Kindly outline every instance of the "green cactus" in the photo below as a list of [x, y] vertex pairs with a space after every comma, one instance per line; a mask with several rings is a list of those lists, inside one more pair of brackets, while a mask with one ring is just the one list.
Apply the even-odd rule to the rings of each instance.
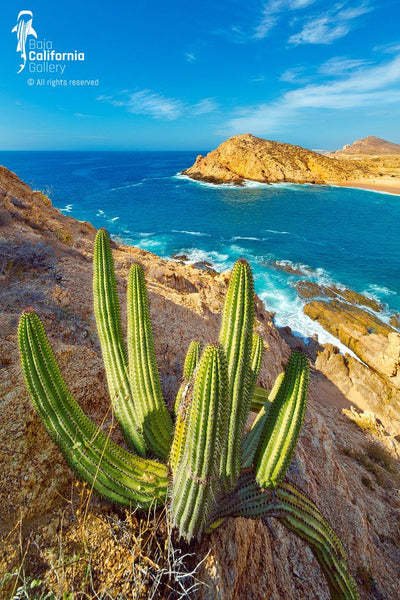
[[[19, 327], [19, 341], [23, 373], [35, 407], [48, 432], [59, 447], [71, 468], [96, 491], [113, 502], [143, 509], [168, 503], [171, 520], [181, 536], [189, 541], [218, 526], [228, 517], [241, 516], [252, 518], [275, 517], [309, 544], [323, 570], [333, 599], [356, 600], [358, 596], [354, 581], [348, 572], [342, 544], [310, 498], [284, 477], [291, 460], [304, 416], [309, 366], [304, 355], [295, 351], [289, 359], [286, 373], [279, 375], [270, 393], [256, 385], [263, 354], [263, 342], [258, 334], [254, 332], [254, 293], [251, 269], [245, 260], [238, 261], [233, 269], [224, 306], [219, 343], [208, 345], [202, 353], [200, 342], [192, 342], [186, 357], [182, 382], [175, 401], [175, 426], [164, 401], [155, 356], [148, 300], [142, 268], [134, 263], [129, 273], [128, 290], [128, 322], [127, 347], [123, 339], [115, 274], [109, 237], [105, 230], [100, 230], [96, 237], [94, 256], [94, 306], [112, 406], [131, 452], [118, 446], [85, 415], [66, 387], [38, 316], [32, 311], [23, 313]], [[251, 428], [245, 435], [245, 425], [250, 409], [259, 413]], [[154, 455], [165, 462], [152, 459]]]

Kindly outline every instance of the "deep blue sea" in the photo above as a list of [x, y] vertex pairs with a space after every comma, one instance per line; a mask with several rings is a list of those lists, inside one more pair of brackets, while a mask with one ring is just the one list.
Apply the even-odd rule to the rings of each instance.
[[[249, 260], [254, 270], [256, 289], [270, 311], [275, 312], [277, 325], [287, 325], [305, 337], [317, 332], [322, 342], [332, 338], [302, 314], [302, 304], [292, 284], [297, 280], [304, 279], [346, 286], [382, 301], [386, 308], [383, 319], [388, 319], [392, 311], [400, 311], [400, 196], [352, 189], [323, 186], [283, 184], [268, 185], [249, 182], [245, 187], [219, 186], [195, 182], [178, 174], [192, 164], [199, 152], [0, 152], [0, 163], [13, 171], [35, 189], [40, 189], [51, 198], [53, 205], [77, 219], [90, 221], [95, 227], [106, 227], [113, 236], [164, 257], [177, 253], [186, 254], [193, 262], [207, 260], [218, 270], [230, 268], [236, 259], [243, 256]], [[272, 261], [281, 261], [302, 271], [303, 275], [290, 274], [275, 268]]]

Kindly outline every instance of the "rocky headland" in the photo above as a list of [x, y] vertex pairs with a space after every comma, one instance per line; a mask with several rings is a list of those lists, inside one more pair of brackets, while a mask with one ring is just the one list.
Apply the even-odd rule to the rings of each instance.
[[369, 187], [373, 190], [379, 186], [387, 187], [394, 193], [400, 193], [400, 154], [381, 157], [360, 156], [356, 153], [345, 154], [335, 153], [328, 156], [297, 146], [259, 138], [247, 133], [231, 137], [205, 156], [199, 155], [193, 165], [182, 172], [193, 179], [217, 184], [226, 183], [240, 185], [249, 180], [265, 183], [327, 184], [354, 187]]
[[[68, 386], [89, 416], [123, 445], [122, 435], [113, 423], [92, 304], [92, 258], [95, 230], [89, 223], [76, 221], [53, 208], [48, 197], [32, 190], [8, 170], [0, 166], [0, 399], [0, 597], [8, 598], [16, 581], [35, 582], [36, 590], [52, 590], [56, 599], [84, 592], [109, 596], [147, 598], [149, 587], [160, 566], [159, 550], [150, 553], [153, 530], [165, 537], [165, 520], [129, 513], [90, 494], [76, 481], [53, 442], [49, 439], [29, 399], [21, 373], [16, 336], [19, 314], [30, 305], [40, 314]], [[291, 469], [291, 476], [311, 495], [342, 538], [363, 600], [383, 600], [400, 596], [398, 572], [400, 561], [400, 454], [397, 399], [396, 334], [376, 324], [376, 332], [357, 314], [357, 338], [354, 333], [354, 348], [363, 348], [362, 360], [342, 356], [333, 345], [306, 344], [287, 330], [279, 332], [266, 308], [257, 300], [257, 327], [266, 347], [259, 383], [268, 389], [287, 361], [291, 347], [302, 348], [310, 358], [312, 369], [307, 415]], [[202, 541], [180, 551], [194, 553], [190, 561], [205, 559], [196, 574], [202, 584], [197, 597], [203, 600], [299, 600], [327, 600], [330, 595], [312, 552], [278, 523], [232, 519]], [[165, 260], [140, 249], [114, 243], [113, 249], [122, 307], [126, 293], [127, 271], [134, 260], [144, 265], [150, 298], [150, 307], [164, 394], [172, 405], [180, 382], [185, 352], [191, 340], [215, 341], [229, 275]], [[310, 304], [323, 301], [321, 291], [310, 296]], [[352, 302], [333, 296], [328, 302]], [[367, 343], [368, 336], [375, 336], [374, 346]], [[380, 307], [365, 305], [365, 309], [373, 312]], [[385, 385], [379, 393], [376, 377]], [[326, 328], [331, 314], [326, 306]], [[348, 343], [351, 336], [343, 324]], [[168, 596], [167, 582], [163, 594]]]

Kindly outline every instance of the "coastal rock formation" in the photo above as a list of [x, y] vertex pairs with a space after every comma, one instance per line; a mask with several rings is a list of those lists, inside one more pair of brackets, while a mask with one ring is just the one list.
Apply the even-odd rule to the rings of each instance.
[[335, 155], [400, 155], [400, 145], [395, 143], [390, 142], [374, 136], [367, 136], [367, 137], [357, 140], [352, 144], [344, 145], [343, 148], [334, 152]]
[[376, 312], [379, 312], [383, 310], [383, 306], [377, 301], [373, 299], [346, 288], [339, 288], [335, 286], [324, 286], [308, 281], [300, 281], [295, 284], [297, 291], [301, 297], [309, 299], [318, 297], [327, 298], [336, 298], [340, 300], [344, 300], [352, 304], [364, 306]]
[[215, 183], [229, 183], [240, 184], [246, 179], [267, 183], [279, 182], [310, 183], [322, 184], [332, 182], [346, 181], [366, 175], [366, 170], [361, 165], [343, 162], [322, 155], [298, 146], [262, 139], [249, 134], [235, 136], [227, 140], [206, 156], [198, 156], [193, 166], [182, 172], [192, 178]]
[[335, 298], [329, 301], [315, 300], [305, 305], [304, 310], [305, 314], [319, 323], [349, 348], [365, 363], [373, 370], [386, 377], [391, 385], [400, 389], [400, 333], [368, 311], [356, 306], [340, 301]]
[[[17, 347], [16, 332], [20, 311], [31, 305], [39, 312], [68, 385], [86, 413], [118, 443], [124, 443], [110, 413], [107, 387], [93, 313], [91, 290], [94, 228], [54, 210], [48, 197], [32, 190], [6, 169], [0, 169], [0, 331], [0, 397], [0, 582], [21, 583], [13, 573], [24, 574], [28, 586], [33, 581], [52, 586], [54, 597], [68, 596], [73, 589], [94, 597], [106, 591], [110, 597], [134, 597], [140, 584], [145, 599], [146, 587], [158, 577], [157, 559], [147, 554], [153, 526], [161, 530], [159, 547], [167, 528], [159, 514], [158, 525], [147, 514], [140, 530], [138, 515], [97, 498], [76, 482], [56, 446], [51, 442], [34, 410], [23, 383]], [[396, 439], [378, 431], [362, 431], [340, 411], [340, 406], [351, 407], [351, 398], [346, 397], [346, 369], [334, 365], [336, 353], [331, 348], [325, 364], [340, 370], [343, 391], [326, 378], [316, 363], [312, 370], [308, 410], [290, 474], [316, 501], [343, 540], [349, 557], [349, 566], [358, 583], [362, 600], [400, 597], [398, 570], [400, 555], [399, 445]], [[205, 540], [181, 551], [205, 559], [196, 576], [205, 584], [198, 593], [201, 600], [274, 600], [328, 599], [328, 591], [317, 564], [308, 548], [272, 519], [268, 526], [262, 522], [239, 519], [228, 521]], [[191, 338], [208, 342], [216, 339], [228, 278], [226, 272], [218, 275], [186, 265], [168, 262], [146, 251], [114, 243], [118, 290], [124, 307], [127, 271], [134, 260], [143, 263], [148, 283], [151, 314], [164, 394], [171, 405], [179, 386], [185, 353]], [[257, 328], [267, 346], [259, 383], [268, 390], [286, 363], [290, 351], [261, 302], [257, 301]], [[157, 598], [171, 594], [166, 585]], [[369, 398], [367, 386], [362, 398]]]

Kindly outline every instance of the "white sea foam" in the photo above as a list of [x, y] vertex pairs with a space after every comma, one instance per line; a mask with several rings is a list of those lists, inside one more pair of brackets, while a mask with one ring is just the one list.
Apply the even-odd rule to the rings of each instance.
[[198, 262], [207, 262], [211, 264], [216, 270], [221, 271], [226, 269], [230, 266], [232, 261], [228, 254], [220, 253], [216, 251], [206, 251], [201, 249], [195, 248], [190, 249], [182, 249], [176, 254], [183, 254], [187, 256], [188, 262], [192, 264]]
[[284, 231], [275, 230], [267, 229], [268, 232], [276, 234], [289, 235], [290, 235], [290, 232]]
[[387, 287], [374, 284], [370, 284], [366, 290], [362, 292], [363, 294], [367, 296], [372, 297], [375, 299], [380, 300], [382, 296], [387, 296], [396, 295], [397, 292], [394, 291]]
[[198, 180], [192, 178], [187, 175], [181, 173], [177, 173], [173, 178], [190, 182], [204, 187], [215, 188], [233, 188], [237, 189], [240, 187], [234, 183], [228, 183], [216, 184], [204, 181]]
[[115, 221], [120, 219], [120, 217], [118, 216], [116, 217], [111, 218], [110, 217], [109, 222], [115, 222]]
[[293, 189], [294, 191], [307, 187], [312, 184], [299, 184], [287, 182], [268, 183], [245, 179], [239, 184], [233, 182], [221, 183], [214, 183], [195, 179], [185, 174], [179, 172], [173, 176], [173, 178], [192, 182], [192, 183], [206, 187], [215, 188], [228, 188], [237, 190], [245, 188], [250, 189], [255, 189], [259, 188], [267, 190], [276, 189]]
[[134, 187], [142, 186], [144, 180], [142, 180], [142, 181], [125, 185], [112, 188], [111, 187], [109, 191], [117, 191]]
[[263, 241], [263, 238], [254, 237], [248, 236], [234, 236], [230, 239], [235, 240], [242, 240], [259, 241]]
[[181, 233], [189, 235], [198, 236], [210, 237], [210, 234], [196, 231], [181, 230], [177, 230], [173, 229], [172, 232], [177, 233]]
[[72, 211], [73, 205], [74, 204], [69, 204], [64, 208], [58, 209], [62, 212], [64, 212], [68, 213]]
[[398, 196], [398, 193], [385, 191], [381, 190], [375, 189], [347, 186], [339, 186], [331, 184], [327, 187], [337, 188], [341, 188], [350, 189], [356, 190], [360, 192], [371, 192], [377, 194], [381, 194], [394, 196]]
[[303, 311], [304, 303], [298, 297], [294, 298], [284, 290], [271, 285], [270, 289], [264, 291], [258, 294], [268, 310], [275, 313], [274, 322], [279, 327], [289, 326], [295, 335], [299, 336], [306, 340], [316, 335], [318, 336], [318, 341], [322, 344], [330, 343], [338, 347], [343, 354], [348, 353], [355, 357], [353, 352], [351, 351], [335, 337], [329, 333], [317, 322], [311, 320]]

